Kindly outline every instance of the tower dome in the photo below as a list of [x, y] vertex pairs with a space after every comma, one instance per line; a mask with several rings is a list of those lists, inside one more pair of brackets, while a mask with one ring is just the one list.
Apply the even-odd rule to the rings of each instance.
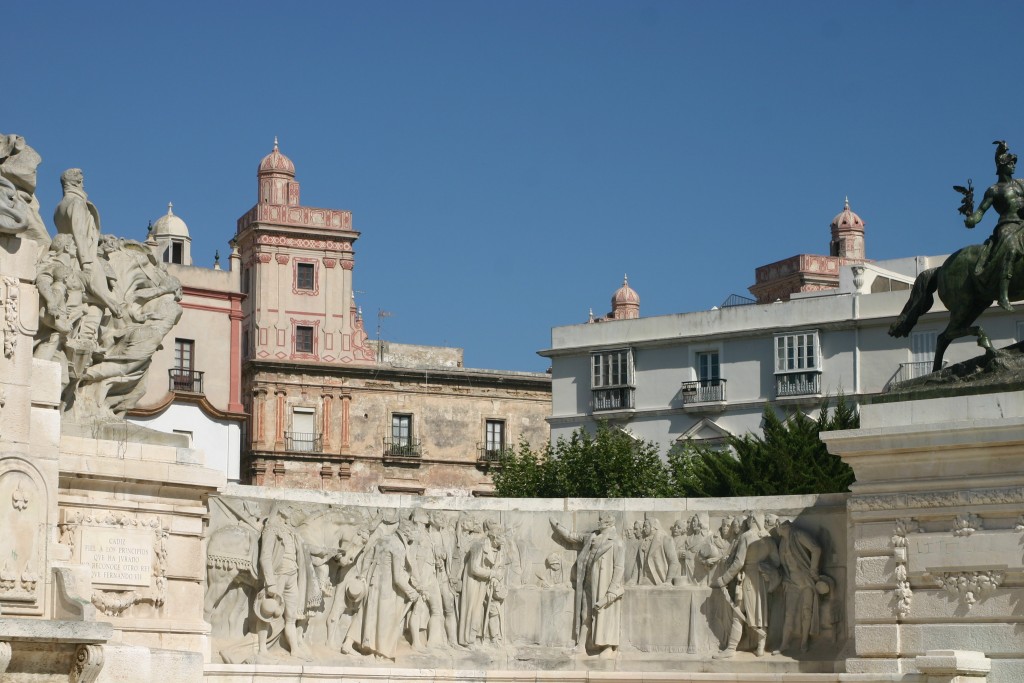
[[262, 175], [266, 173], [279, 173], [294, 177], [295, 175], [295, 167], [293, 162], [286, 156], [279, 151], [277, 136], [275, 136], [273, 149], [271, 153], [266, 156], [261, 160], [258, 171], [258, 175]]
[[157, 256], [164, 262], [185, 265], [192, 265], [190, 248], [191, 240], [187, 224], [179, 217], [173, 213], [173, 203], [169, 202], [166, 214], [153, 222], [146, 243], [155, 246]]
[[165, 237], [178, 237], [185, 238], [189, 237], [189, 230], [186, 223], [178, 216], [173, 213], [173, 203], [169, 202], [166, 215], [162, 216], [155, 221], [152, 226], [152, 235], [154, 238]]
[[831, 234], [830, 255], [855, 260], [864, 260], [866, 255], [864, 237], [865, 223], [861, 217], [850, 209], [848, 196], [844, 202], [844, 209], [830, 222]]
[[628, 281], [628, 276], [624, 276], [623, 284], [613, 295], [611, 301], [612, 308], [611, 315], [612, 319], [633, 319], [639, 317], [640, 298], [636, 291], [629, 286]]

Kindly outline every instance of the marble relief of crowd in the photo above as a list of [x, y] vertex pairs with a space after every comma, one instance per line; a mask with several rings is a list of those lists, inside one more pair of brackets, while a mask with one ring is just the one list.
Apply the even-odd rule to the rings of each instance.
[[622, 649], [623, 603], [651, 588], [688, 592], [718, 644], [716, 658], [728, 658], [745, 648], [757, 655], [804, 652], [826, 630], [835, 638], [839, 617], [830, 609], [837, 582], [822, 571], [826, 532], [812, 533], [774, 515], [755, 512], [723, 517], [718, 530], [710, 531], [707, 513], [676, 521], [667, 533], [653, 515], [618, 530], [615, 513], [598, 513], [596, 527], [578, 533], [551, 517], [543, 534], [551, 548], [533, 550], [534, 560], [524, 557], [520, 528], [498, 523], [497, 513], [326, 507], [307, 508], [295, 503], [274, 502], [269, 509], [252, 500], [217, 498], [211, 501], [220, 514], [208, 542], [208, 581], [205, 611], [222, 659], [228, 663], [290, 661], [328, 661], [340, 657], [392, 661], [401, 655], [502, 651], [515, 647], [508, 610], [523, 607], [509, 596], [518, 591], [564, 592], [572, 616], [571, 653], [580, 656], [614, 657]]

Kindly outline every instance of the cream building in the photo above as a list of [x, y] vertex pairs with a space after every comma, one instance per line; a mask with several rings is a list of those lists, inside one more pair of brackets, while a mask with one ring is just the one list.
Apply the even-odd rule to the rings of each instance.
[[171, 274], [181, 282], [183, 315], [153, 359], [153, 370], [148, 374], [146, 393], [136, 408], [130, 412], [129, 422], [160, 431], [184, 434], [193, 446], [207, 452], [207, 465], [223, 472], [230, 482], [240, 480], [239, 458], [242, 430], [246, 417], [241, 400], [241, 328], [243, 295], [240, 290], [240, 262], [237, 252], [232, 249], [227, 270], [221, 268], [218, 254], [213, 269], [196, 266], [192, 259], [190, 231], [184, 220], [173, 212], [169, 203], [167, 213], [152, 223], [146, 243]]
[[[759, 268], [751, 291], [760, 301], [735, 297], [711, 310], [639, 318], [639, 295], [626, 283], [612, 296], [612, 313], [586, 323], [553, 328], [551, 347], [540, 352], [552, 362], [552, 439], [568, 435], [576, 429], [605, 419], [639, 438], [657, 443], [663, 452], [689, 440], [718, 443], [728, 434], [739, 435], [758, 430], [766, 404], [774, 404], [781, 412], [796, 408], [814, 413], [824, 399], [842, 394], [859, 402], [880, 393], [889, 385], [930, 371], [938, 333], [945, 327], [947, 315], [939, 302], [917, 325], [910, 339], [889, 337], [888, 328], [907, 300], [907, 289], [919, 272], [942, 263], [945, 255], [872, 262], [864, 259], [864, 221], [847, 205], [832, 221], [831, 255], [799, 255]], [[1024, 338], [1024, 312], [1007, 313], [993, 306], [980, 321], [995, 344], [1001, 347]], [[976, 356], [979, 350], [972, 337], [953, 342], [944, 359], [952, 364]]]

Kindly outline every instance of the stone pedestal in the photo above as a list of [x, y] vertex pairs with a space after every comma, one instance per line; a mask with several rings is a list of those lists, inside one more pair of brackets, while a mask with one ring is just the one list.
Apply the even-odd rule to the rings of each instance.
[[[857, 480], [848, 504], [856, 656], [846, 659], [848, 673], [922, 673], [937, 661], [928, 651], [962, 648], [992, 657], [990, 681], [1024, 681], [1024, 643], [1019, 626], [1024, 595], [1024, 394], [997, 393], [867, 405], [861, 409], [862, 429], [822, 434], [830, 449], [853, 467]], [[970, 680], [936, 675], [928, 681]]]

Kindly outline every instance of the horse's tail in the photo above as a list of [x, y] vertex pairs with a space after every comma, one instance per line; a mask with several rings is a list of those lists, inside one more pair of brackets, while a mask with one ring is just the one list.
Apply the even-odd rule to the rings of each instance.
[[890, 327], [888, 335], [896, 337], [904, 337], [908, 336], [920, 317], [930, 309], [934, 302], [934, 294], [937, 288], [938, 278], [938, 268], [931, 268], [920, 273], [916, 279], [912, 288], [910, 297], [901, 313]]

